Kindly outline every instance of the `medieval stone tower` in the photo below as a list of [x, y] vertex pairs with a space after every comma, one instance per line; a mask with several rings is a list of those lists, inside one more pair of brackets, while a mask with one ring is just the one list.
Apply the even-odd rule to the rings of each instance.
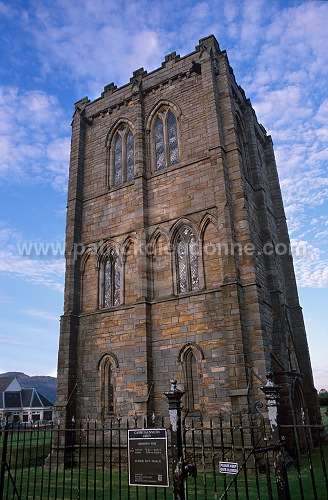
[[129, 83], [120, 88], [112, 84], [106, 86], [100, 97], [91, 103], [87, 97], [76, 103], [73, 122], [67, 217], [65, 310], [61, 322], [58, 374], [59, 381], [57, 411], [62, 418], [95, 419], [134, 415], [168, 414], [163, 392], [169, 389], [171, 376], [176, 378], [192, 414], [214, 415], [222, 408], [251, 411], [256, 400], [263, 397], [260, 387], [266, 382], [266, 373], [272, 370], [275, 382], [282, 386], [281, 413], [287, 416], [292, 412], [316, 414], [316, 399], [302, 312], [299, 305], [288, 235], [271, 139], [257, 120], [250, 102], [236, 82], [225, 51], [221, 51], [215, 38], [210, 36], [201, 40], [193, 53], [181, 58], [174, 52], [166, 56], [160, 68], [149, 73], [142, 68], [134, 72]]

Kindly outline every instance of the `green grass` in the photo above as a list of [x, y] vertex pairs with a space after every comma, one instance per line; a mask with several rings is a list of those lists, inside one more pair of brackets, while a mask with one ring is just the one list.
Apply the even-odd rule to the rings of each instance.
[[[114, 468], [94, 469], [91, 462], [88, 473], [84, 468], [73, 467], [65, 469], [55, 470], [42, 466], [50, 451], [52, 445], [50, 432], [39, 433], [33, 432], [25, 436], [16, 434], [9, 435], [7, 458], [10, 463], [14, 481], [19, 494], [22, 499], [58, 499], [65, 500], [69, 499], [94, 500], [102, 499], [111, 500], [159, 500], [172, 499], [172, 485], [168, 488], [138, 487], [129, 487], [126, 464], [122, 464], [121, 470]], [[207, 500], [218, 499], [232, 480], [233, 476], [210, 472], [202, 473], [202, 467], [198, 465], [198, 475], [196, 480], [190, 477], [187, 481], [188, 493], [188, 500]], [[315, 497], [308, 456], [304, 456], [299, 462], [300, 476], [295, 463], [293, 470], [289, 471], [288, 476], [292, 500], [297, 500], [301, 498], [300, 489], [300, 483], [303, 490], [304, 499], [309, 500]], [[319, 448], [311, 452], [312, 467], [316, 493], [320, 500], [327, 498], [327, 490], [321, 457]], [[247, 473], [248, 492], [250, 500], [263, 499], [269, 498], [266, 474], [259, 475], [257, 486], [254, 471], [250, 469]], [[242, 470], [237, 477], [237, 487], [233, 483], [226, 496], [228, 500], [236, 498], [236, 488], [238, 492], [238, 498], [242, 500], [246, 499], [246, 490], [244, 474]], [[4, 488], [5, 494], [4, 498], [15, 499], [12, 483], [6, 470]], [[270, 481], [274, 499], [277, 499], [274, 471], [270, 470]], [[323, 447], [325, 454], [326, 465], [328, 463], [328, 443], [324, 443]], [[0, 436], [0, 453], [3, 439]], [[53, 459], [52, 466], [56, 465]]]
[[[98, 470], [94, 471], [90, 470], [88, 475], [84, 470], [72, 470], [61, 471], [57, 474], [43, 471], [41, 466], [31, 470], [23, 470], [21, 475], [16, 475], [16, 483], [18, 491], [22, 494], [22, 498], [45, 498], [66, 500], [70, 498], [77, 499], [100, 499], [104, 498], [116, 500], [129, 498], [143, 500], [156, 498], [159, 500], [172, 497], [172, 488], [161, 488], [129, 487], [125, 469], [120, 476], [118, 470], [114, 470], [111, 477], [108, 470], [104, 475]], [[193, 478], [188, 478], [188, 500], [214, 498], [215, 491], [218, 499], [224, 491], [224, 480], [222, 476], [216, 476], [216, 488], [214, 488], [214, 481], [213, 474], [206, 474], [206, 483], [201, 472], [196, 479], [196, 494]], [[315, 497], [307, 466], [302, 467], [301, 471], [304, 496], [307, 500]], [[300, 498], [298, 481], [296, 473], [292, 471], [289, 475], [289, 482], [292, 499], [295, 500]], [[254, 476], [248, 475], [248, 485], [249, 499], [254, 500], [258, 498], [257, 489]], [[319, 498], [325, 498], [326, 490], [322, 476], [316, 473], [316, 491]], [[261, 474], [259, 481], [260, 498], [268, 498], [267, 487], [265, 476]], [[239, 498], [246, 499], [246, 492], [244, 479], [242, 475], [237, 480]], [[227, 493], [227, 499], [236, 498], [234, 484]], [[277, 500], [276, 485], [272, 484], [273, 498]], [[9, 486], [9, 498], [13, 497], [13, 489]], [[225, 484], [228, 485], [231, 479], [229, 475]], [[275, 480], [271, 476], [272, 483]]]
[[[314, 479], [315, 488], [318, 496], [321, 500], [327, 498], [327, 487], [324, 474], [323, 466], [328, 470], [328, 444], [326, 444], [323, 449], [325, 463], [323, 465], [320, 451], [317, 449], [312, 452], [310, 456], [312, 463], [312, 468]], [[299, 461], [301, 480], [305, 498], [311, 500], [309, 499], [315, 498], [314, 493], [314, 488], [312, 482], [310, 464], [310, 460], [308, 456], [306, 456]], [[301, 498], [300, 493], [299, 479], [298, 478], [297, 470], [294, 470], [288, 473], [288, 478], [293, 500]]]
[[328, 407], [320, 407], [321, 416], [322, 420], [322, 423], [325, 427], [325, 432], [327, 436], [328, 434]]
[[[111, 473], [109, 469], [99, 470], [90, 469], [88, 473], [83, 469], [75, 468], [57, 471], [49, 471], [40, 466], [32, 466], [16, 470], [15, 480], [16, 486], [22, 498], [49, 499], [104, 499], [121, 500], [130, 499], [146, 500], [172, 498], [172, 488], [161, 488], [129, 487], [126, 469], [119, 471], [116, 467]], [[199, 467], [197, 479], [188, 478], [188, 500], [205, 499], [214, 499], [216, 494], [218, 499], [225, 489], [224, 476], [217, 473], [214, 478], [213, 473], [202, 474], [201, 468]], [[326, 498], [326, 488], [319, 451], [315, 450], [312, 454], [312, 461], [314, 473], [316, 491], [319, 498]], [[308, 456], [300, 459], [301, 480], [305, 499], [314, 498], [314, 494], [309, 467]], [[293, 470], [288, 474], [292, 500], [301, 499], [297, 470]], [[254, 500], [258, 498], [255, 475], [248, 472], [247, 482], [250, 500]], [[246, 492], [244, 476], [242, 471], [238, 476], [237, 485], [239, 499], [246, 499]], [[268, 499], [268, 488], [265, 474], [260, 474], [259, 483], [260, 498]], [[7, 498], [13, 498], [13, 488], [6, 474], [5, 491], [8, 487], [9, 494]], [[234, 483], [229, 490], [227, 496], [228, 500], [236, 498]], [[277, 496], [273, 471], [271, 471], [271, 480], [274, 500]], [[230, 483], [232, 476], [226, 476], [226, 486]]]
[[[44, 459], [49, 455], [52, 445], [53, 435], [51, 431], [29, 431], [27, 432], [23, 431], [17, 432], [13, 431], [8, 433], [7, 446], [7, 459], [17, 468], [32, 467], [36, 465], [41, 465], [44, 463]], [[3, 441], [3, 437], [0, 437], [0, 452], [2, 451]]]
[[[172, 488], [165, 488], [168, 491], [164, 492], [164, 488], [139, 487], [130, 487], [128, 484], [128, 476], [126, 470], [119, 471], [115, 468], [111, 474], [109, 470], [102, 471], [90, 469], [88, 473], [85, 470], [71, 469], [62, 470], [57, 472], [53, 471], [44, 471], [41, 467], [37, 467], [32, 470], [23, 470], [16, 475], [16, 486], [19, 494], [22, 498], [49, 499], [61, 499], [66, 500], [71, 498], [85, 500], [89, 499], [124, 500], [128, 498], [142, 500], [157, 498], [159, 500], [172, 498]], [[5, 486], [5, 492], [7, 486], [9, 493], [9, 498], [13, 498], [13, 486], [10, 484]]]

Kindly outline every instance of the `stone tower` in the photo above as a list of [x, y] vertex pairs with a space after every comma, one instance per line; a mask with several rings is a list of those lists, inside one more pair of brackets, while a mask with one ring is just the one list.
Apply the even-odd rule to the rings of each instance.
[[166, 56], [161, 67], [149, 73], [142, 68], [134, 72], [129, 83], [118, 89], [112, 82], [94, 102], [85, 97], [76, 103], [73, 121], [67, 217], [65, 308], [62, 316], [59, 355], [57, 413], [65, 419], [110, 419], [116, 416], [166, 414], [167, 410], [163, 394], [172, 375], [186, 394], [184, 404], [189, 406], [191, 414], [216, 415], [220, 409], [251, 411], [256, 400], [263, 397], [261, 390], [267, 371], [273, 371], [275, 382], [283, 386], [280, 411], [287, 419], [293, 408], [298, 416], [308, 408], [310, 418], [318, 412], [302, 312], [299, 304], [286, 223], [271, 139], [257, 120], [250, 102], [236, 82], [225, 51], [221, 51], [215, 38], [210, 36], [200, 41], [194, 52], [182, 58], [174, 52]]

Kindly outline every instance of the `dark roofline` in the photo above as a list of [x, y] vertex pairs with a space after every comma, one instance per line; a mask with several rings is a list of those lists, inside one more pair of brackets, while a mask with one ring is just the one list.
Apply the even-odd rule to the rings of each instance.
[[[46, 408], [53, 407], [55, 403], [53, 403], [40, 393], [34, 388], [29, 389], [22, 389], [19, 391], [3, 391], [0, 395], [0, 409], [13, 408]], [[21, 407], [16, 407], [6, 406], [4, 397], [6, 393], [7, 395], [14, 394], [20, 394]], [[24, 393], [26, 396], [28, 391], [31, 391], [31, 394], [28, 400], [24, 406]], [[39, 403], [36, 407], [35, 403], [33, 406], [33, 402], [35, 397]]]
[[[7, 377], [0, 377], [0, 393], [4, 392], [14, 379], [16, 379], [18, 378], [14, 376], [11, 376]], [[20, 382], [17, 379], [18, 383]]]

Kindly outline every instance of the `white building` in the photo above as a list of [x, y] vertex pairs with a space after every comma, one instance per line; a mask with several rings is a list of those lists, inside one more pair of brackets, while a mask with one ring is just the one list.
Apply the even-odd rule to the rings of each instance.
[[8, 417], [8, 423], [20, 422], [21, 423], [30, 423], [42, 420], [48, 421], [53, 419], [53, 403], [50, 401], [34, 388], [23, 389], [16, 377], [2, 377], [0, 380], [0, 421], [3, 425]]

